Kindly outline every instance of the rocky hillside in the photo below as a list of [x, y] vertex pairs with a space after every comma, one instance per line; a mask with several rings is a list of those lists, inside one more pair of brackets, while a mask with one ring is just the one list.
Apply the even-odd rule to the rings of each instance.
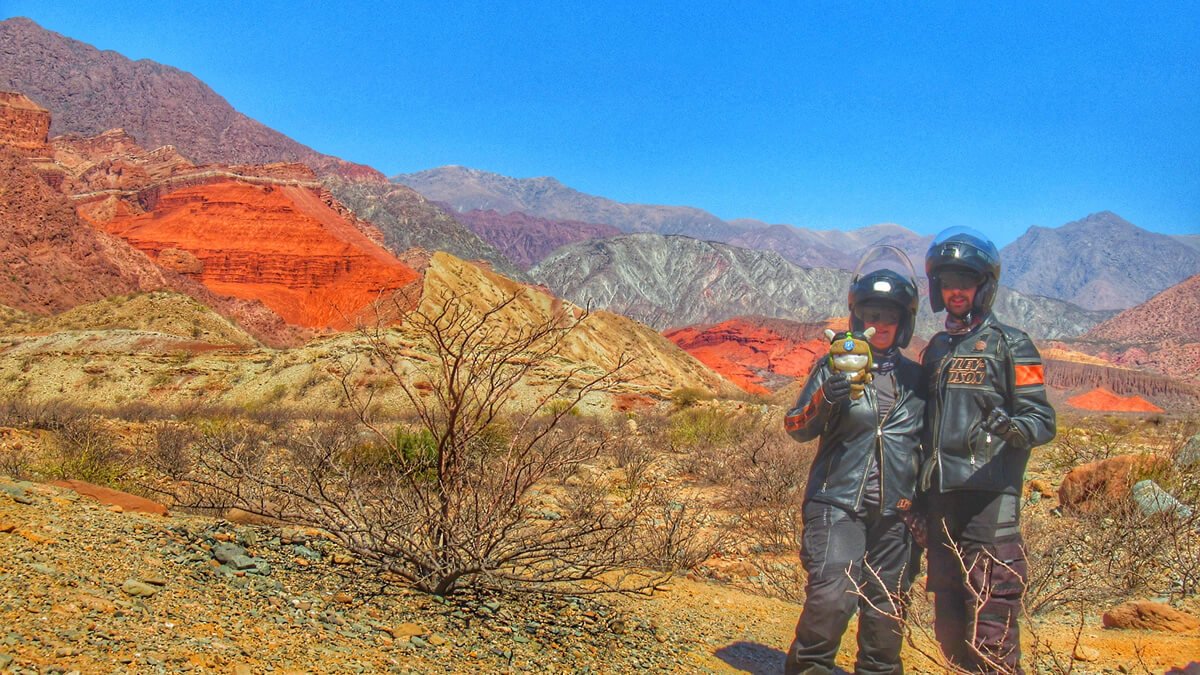
[[[344, 393], [335, 373], [349, 372], [352, 386], [374, 389], [378, 404], [401, 411], [408, 404], [390, 376], [368, 358], [357, 333], [342, 333], [283, 350], [264, 347], [242, 337], [199, 303], [180, 297], [130, 295], [76, 308], [73, 312], [42, 320], [0, 308], [0, 353], [0, 399], [24, 397], [34, 400], [66, 399], [81, 405], [107, 407], [130, 402], [169, 406], [201, 401], [215, 405], [284, 408], [335, 408], [344, 403]], [[540, 365], [532, 378], [514, 392], [523, 400], [542, 395], [565, 373], [582, 367], [585, 373], [612, 366], [621, 355], [632, 357], [631, 379], [612, 396], [598, 396], [586, 402], [589, 409], [650, 405], [681, 387], [729, 393], [733, 386], [658, 333], [624, 317], [600, 311], [591, 313], [567, 340], [560, 358]], [[530, 288], [444, 253], [436, 253], [428, 260], [421, 296], [426, 308], [440, 308], [453, 295], [480, 306], [515, 293], [519, 299], [497, 319], [525, 328], [560, 308], [583, 314], [541, 290]], [[399, 365], [403, 377], [413, 377], [419, 364], [429, 362], [428, 347], [402, 328], [394, 334], [405, 357]]]
[[378, 172], [315, 151], [237, 112], [217, 93], [189, 73], [145, 59], [133, 61], [113, 51], [104, 51], [42, 28], [30, 20], [17, 17], [0, 22], [0, 89], [23, 92], [43, 107], [54, 111], [50, 135], [72, 132], [90, 137], [115, 128], [123, 128], [146, 147], [173, 145], [194, 162], [261, 163], [299, 160], [322, 170], [355, 177], [379, 177]]
[[1200, 251], [1184, 246], [1170, 236], [1153, 233], [1137, 227], [1112, 212], [1101, 212], [1056, 228], [1033, 227], [1002, 250], [1004, 284], [1023, 292], [1064, 299], [1087, 309], [1125, 309], [1145, 301], [1155, 294], [1200, 271]]
[[107, 255], [108, 247], [105, 236], [80, 223], [72, 205], [67, 197], [49, 187], [24, 157], [0, 144], [0, 270], [0, 303], [32, 313], [50, 313], [115, 294], [125, 293], [140, 288], [136, 271], [123, 269]]
[[1165, 375], [1200, 381], [1200, 275], [1196, 275], [1163, 291], [1144, 303], [1126, 310], [1090, 330], [1074, 343], [1079, 350], [1101, 355], [1105, 358], [1119, 364], [1137, 368], [1146, 368]]
[[339, 201], [345, 204], [359, 216], [369, 221], [382, 232], [384, 245], [398, 255], [411, 248], [420, 248], [430, 251], [445, 251], [464, 259], [485, 261], [495, 270], [516, 280], [526, 281], [527, 277], [505, 254], [466, 227], [439, 205], [406, 186], [385, 181], [349, 180], [337, 175], [327, 175], [322, 178], [323, 183]]
[[756, 251], [682, 236], [636, 234], [565, 246], [529, 271], [533, 278], [576, 304], [589, 304], [620, 313], [659, 329], [705, 323], [716, 323], [735, 316], [752, 315], [816, 323], [844, 312], [845, 293], [850, 273], [828, 269], [796, 267], [773, 252]]
[[189, 162], [231, 165], [300, 162], [314, 169], [338, 199], [378, 224], [385, 234], [387, 246], [397, 253], [413, 246], [449, 251], [467, 259], [484, 259], [502, 271], [520, 274], [501, 254], [411, 191], [389, 184], [381, 172], [320, 153], [236, 111], [227, 101], [189, 73], [147, 60], [133, 61], [115, 52], [101, 50], [44, 29], [24, 17], [0, 21], [0, 89], [22, 92], [53, 113], [50, 135], [71, 134], [89, 138], [120, 128], [144, 148], [173, 147]]
[[460, 166], [447, 166], [415, 173], [394, 176], [391, 180], [411, 187], [430, 199], [450, 204], [455, 211], [492, 210], [502, 213], [521, 212], [547, 219], [564, 221], [568, 220], [611, 225], [625, 232], [651, 232], [663, 234], [682, 234], [703, 239], [726, 240], [745, 229], [726, 222], [709, 213], [692, 207], [627, 204], [579, 192], [550, 177], [519, 179]]
[[[717, 323], [743, 314], [815, 323], [846, 314], [846, 293], [851, 275], [849, 271], [795, 266], [774, 252], [757, 251], [684, 237], [637, 234], [564, 246], [531, 270], [530, 275], [563, 297], [582, 305], [588, 302], [629, 316], [659, 329]], [[1084, 311], [1066, 302], [1024, 295], [1002, 287], [996, 302], [995, 311], [1002, 320], [1020, 326], [1037, 337], [1077, 336], [1110, 314]], [[943, 317], [930, 314], [927, 302], [921, 302], [918, 318], [917, 335], [929, 335], [941, 329]]]
[[545, 219], [519, 212], [502, 213], [490, 209], [456, 212], [454, 217], [486, 241], [494, 245], [517, 265], [526, 270], [539, 262], [556, 249], [567, 244], [590, 239], [600, 239], [620, 235], [621, 231], [610, 225]]
[[1200, 234], [1192, 234], [1190, 235], [1173, 235], [1172, 238], [1183, 243], [1193, 249], [1200, 250]]
[[750, 229], [730, 239], [729, 243], [747, 248], [776, 251], [787, 260], [802, 267], [828, 267], [853, 270], [866, 250], [871, 246], [882, 245], [895, 246], [907, 254], [918, 276], [924, 276], [923, 263], [925, 253], [932, 240], [931, 236], [917, 234], [901, 226], [893, 224], [878, 224], [849, 231], [831, 230], [814, 230], [787, 225], [767, 225], [758, 221], [738, 220], [733, 224], [746, 225]]

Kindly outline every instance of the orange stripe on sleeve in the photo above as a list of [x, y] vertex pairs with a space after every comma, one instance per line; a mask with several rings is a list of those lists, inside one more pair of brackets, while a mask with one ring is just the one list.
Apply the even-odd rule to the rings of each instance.
[[1044, 385], [1044, 370], [1041, 364], [1033, 365], [1015, 365], [1015, 387], [1021, 387], [1039, 385]]

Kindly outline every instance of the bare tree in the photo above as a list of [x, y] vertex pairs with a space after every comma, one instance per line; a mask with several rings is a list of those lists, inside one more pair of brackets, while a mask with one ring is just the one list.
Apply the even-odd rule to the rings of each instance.
[[630, 361], [622, 356], [605, 367], [570, 362], [562, 356], [568, 335], [587, 317], [587, 311], [558, 307], [542, 320], [519, 324], [503, 316], [522, 297], [517, 293], [482, 309], [474, 299], [456, 295], [437, 306], [408, 310], [393, 306], [402, 321], [400, 329], [379, 325], [360, 331], [368, 357], [404, 395], [416, 421], [397, 425], [387, 421], [374, 399], [380, 388], [356, 386], [354, 363], [340, 373], [345, 398], [358, 417], [358, 424], [314, 424], [268, 449], [236, 428], [202, 435], [197, 444], [197, 459], [187, 479], [193, 501], [219, 502], [287, 522], [321, 527], [388, 579], [443, 596], [469, 586], [548, 591], [640, 590], [658, 585], [667, 575], [650, 569], [654, 561], [647, 535], [655, 497], [648, 488], [616, 497], [604, 478], [578, 471], [613, 441], [614, 434], [604, 422], [582, 418], [575, 409], [588, 397], [621, 384]]

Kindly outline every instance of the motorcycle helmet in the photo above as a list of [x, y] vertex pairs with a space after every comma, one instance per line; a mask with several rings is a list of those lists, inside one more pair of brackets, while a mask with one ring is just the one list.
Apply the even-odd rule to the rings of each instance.
[[967, 227], [953, 227], [943, 231], [936, 236], [926, 255], [926, 271], [929, 282], [929, 294], [930, 306], [934, 312], [945, 311], [940, 275], [947, 269], [954, 268], [969, 270], [981, 279], [976, 292], [972, 308], [972, 314], [989, 311], [995, 299], [1001, 272], [1001, 265], [999, 253], [994, 244], [986, 237], [977, 231]]
[[[893, 346], [901, 348], [907, 347], [914, 333], [919, 296], [911, 264], [902, 250], [891, 246], [879, 246], [867, 251], [860, 261], [851, 282], [848, 296], [851, 330], [864, 331], [865, 323], [857, 316], [856, 307], [873, 302], [885, 302], [896, 306], [900, 311], [899, 321]], [[902, 261], [909, 271], [907, 278], [887, 267], [863, 272], [869, 259], [878, 254], [879, 249], [889, 249]]]

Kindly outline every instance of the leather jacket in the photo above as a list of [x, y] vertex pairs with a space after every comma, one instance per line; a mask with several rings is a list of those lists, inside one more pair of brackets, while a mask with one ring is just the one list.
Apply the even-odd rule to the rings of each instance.
[[[1056, 431], [1056, 413], [1047, 400], [1041, 356], [1029, 336], [1021, 330], [999, 323], [990, 313], [968, 333], [956, 336], [942, 331], [932, 338], [923, 355], [923, 365], [928, 382], [929, 398], [925, 447], [931, 452], [930, 463], [922, 473], [924, 483], [936, 467], [938, 491], [978, 490], [1020, 495], [1026, 466], [1032, 448], [1052, 440]], [[1026, 442], [1016, 446], [983, 428], [983, 420], [992, 407], [1002, 408], [1020, 429]]]
[[866, 386], [860, 398], [832, 404], [824, 398], [822, 386], [831, 373], [828, 359], [821, 359], [812, 371], [796, 404], [785, 417], [785, 428], [794, 439], [803, 442], [820, 436], [817, 454], [810, 469], [804, 503], [815, 501], [836, 505], [855, 513], [863, 505], [869, 456], [874, 455], [880, 469], [880, 503], [882, 515], [894, 515], [912, 508], [922, 455], [920, 446], [925, 404], [920, 365], [899, 355], [895, 367], [889, 375], [876, 373], [875, 377], [895, 376], [896, 385], [896, 403], [884, 421], [879, 422], [876, 391], [873, 384]]

